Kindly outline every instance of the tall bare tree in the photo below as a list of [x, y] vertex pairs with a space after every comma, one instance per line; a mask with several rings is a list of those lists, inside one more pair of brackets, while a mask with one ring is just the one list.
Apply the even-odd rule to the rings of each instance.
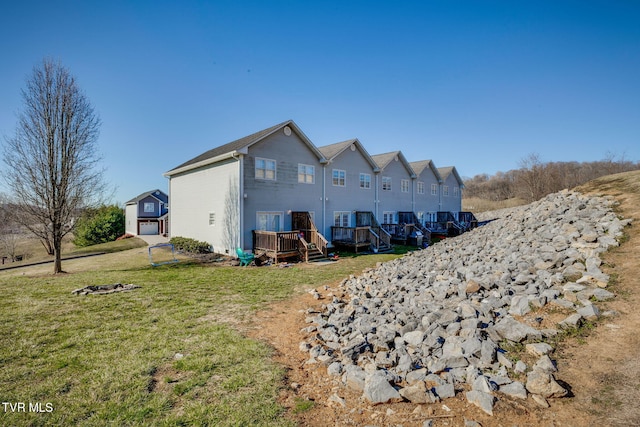
[[26, 82], [26, 88], [22, 90], [23, 109], [18, 115], [18, 122], [14, 136], [6, 139], [4, 147], [4, 161], [7, 166], [3, 173], [7, 186], [11, 190], [16, 209], [21, 213], [16, 217], [25, 227], [38, 237], [54, 256], [54, 273], [62, 273], [61, 256], [62, 240], [72, 229], [74, 220], [80, 209], [98, 203], [105, 194], [106, 188], [97, 148], [100, 120], [89, 101], [77, 84], [75, 79], [66, 68], [59, 63], [45, 58], [40, 65], [35, 67]]

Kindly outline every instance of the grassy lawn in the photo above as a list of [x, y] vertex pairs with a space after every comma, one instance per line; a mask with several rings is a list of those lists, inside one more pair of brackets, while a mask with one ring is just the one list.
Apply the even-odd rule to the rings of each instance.
[[[49, 265], [0, 272], [0, 362], [0, 398], [4, 402], [25, 404], [25, 411], [14, 412], [5, 403], [0, 409], [0, 425], [288, 425], [276, 400], [283, 373], [271, 360], [271, 350], [266, 344], [243, 337], [233, 325], [249, 320], [253, 312], [269, 303], [323, 284], [329, 284], [399, 255], [373, 255], [343, 258], [333, 265], [312, 267], [307, 266], [246, 268], [195, 263], [184, 259], [181, 263], [151, 268], [145, 247], [89, 258], [63, 262], [64, 274], [52, 276]], [[142, 287], [133, 291], [106, 295], [76, 296], [71, 291], [85, 286], [110, 283], [133, 283]]]

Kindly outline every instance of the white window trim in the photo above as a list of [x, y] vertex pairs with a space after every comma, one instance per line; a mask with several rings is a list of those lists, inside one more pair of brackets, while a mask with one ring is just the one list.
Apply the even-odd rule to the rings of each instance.
[[[360, 173], [360, 178], [359, 176], [360, 182], [360, 188], [363, 189], [371, 189], [371, 174], [364, 173]], [[365, 180], [366, 177], [368, 177], [368, 180]]]
[[260, 223], [259, 218], [262, 215], [266, 215], [268, 216], [267, 221], [268, 224], [270, 222], [270, 218], [268, 217], [278, 215], [279, 217], [279, 230], [282, 231], [284, 226], [284, 212], [280, 211], [257, 211], [256, 214], [256, 230], [267, 231], [274, 231], [272, 230], [264, 230], [258, 227]]
[[[315, 184], [315, 166], [306, 164], [303, 164], [299, 163], [298, 166], [298, 183], [309, 184]], [[309, 176], [311, 176], [311, 182], [308, 182], [306, 178]], [[301, 179], [301, 175], [303, 175], [305, 179], [301, 180]], [[301, 167], [304, 168], [304, 172], [301, 172]]]
[[449, 196], [449, 187], [447, 185], [443, 185], [443, 191], [442, 189], [443, 196]]
[[417, 194], [425, 194], [425, 183], [420, 181], [418, 181], [417, 184]]
[[[392, 177], [384, 176], [382, 178], [382, 190], [385, 191], [392, 191]], [[389, 187], [387, 188], [384, 187]]]
[[[395, 222], [396, 211], [384, 211], [383, 214], [382, 219], [383, 217], [383, 223], [388, 224], [394, 224]], [[389, 219], [390, 216], [391, 222], [385, 221], [385, 219]]]
[[[333, 169], [332, 172], [332, 182], [333, 186], [342, 187], [346, 187], [346, 172], [345, 170], [337, 169]], [[334, 174], [337, 172], [338, 174], [338, 182], [336, 185], [336, 179]], [[342, 181], [342, 184], [339, 182]]]
[[[350, 227], [351, 225], [351, 212], [349, 211], [334, 211], [333, 214], [333, 225], [338, 227]], [[340, 224], [336, 225], [336, 218], [339, 214], [340, 216]], [[343, 225], [343, 219], [346, 218], [347, 220], [347, 225]]]
[[401, 181], [401, 192], [406, 193], [410, 192], [409, 191], [410, 186], [409, 184], [409, 180], [403, 179]]
[[438, 184], [434, 184], [436, 183], [432, 184], [431, 185], [431, 195], [437, 195], [438, 193]]
[[454, 186], [453, 189], [453, 195], [454, 197], [458, 197], [459, 193], [459, 188], [458, 186]]
[[[255, 172], [254, 176], [256, 180], [275, 181], [277, 180], [277, 164], [276, 160], [258, 157], [256, 157], [254, 162]], [[267, 177], [267, 171], [272, 170], [266, 167], [268, 162], [273, 163], [273, 178]], [[258, 168], [258, 161], [265, 161], [265, 168]], [[258, 176], [258, 171], [263, 171], [264, 176]]]
[[[155, 204], [152, 202], [144, 202], [144, 204], [143, 209], [144, 213], [154, 213], [155, 211]], [[151, 208], [149, 211], [148, 206], [152, 207]]]

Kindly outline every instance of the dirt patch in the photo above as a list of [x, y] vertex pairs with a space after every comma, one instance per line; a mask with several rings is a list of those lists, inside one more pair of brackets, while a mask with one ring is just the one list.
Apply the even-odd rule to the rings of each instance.
[[[433, 404], [414, 404], [406, 402], [373, 406], [362, 400], [361, 394], [351, 391], [326, 373], [326, 366], [307, 363], [307, 354], [299, 350], [299, 344], [304, 338], [300, 330], [305, 327], [306, 310], [310, 308], [320, 309], [322, 304], [331, 301], [332, 293], [338, 292], [337, 286], [318, 289], [322, 298], [318, 301], [309, 294], [303, 294], [271, 306], [269, 310], [258, 313], [252, 326], [247, 332], [253, 337], [265, 340], [276, 349], [274, 359], [286, 369], [286, 381], [280, 396], [281, 402], [288, 409], [287, 417], [301, 425], [310, 426], [339, 425], [422, 426], [426, 419], [433, 419], [433, 426], [463, 426], [466, 420], [474, 420], [485, 426], [623, 426], [640, 425], [640, 360], [637, 356], [640, 352], [640, 291], [640, 247], [640, 173], [635, 172], [606, 177], [578, 189], [584, 193], [613, 196], [620, 204], [617, 209], [624, 218], [634, 218], [634, 224], [625, 229], [626, 235], [624, 243], [603, 256], [604, 270], [612, 279], [608, 290], [617, 294], [615, 299], [599, 306], [606, 310], [616, 310], [618, 316], [600, 320], [588, 336], [572, 337], [559, 344], [554, 354], [559, 370], [556, 378], [571, 391], [570, 397], [550, 400], [551, 408], [542, 408], [530, 398], [526, 400], [510, 399], [498, 393], [492, 417], [467, 402], [461, 389], [454, 398]], [[562, 318], [563, 314], [551, 312], [544, 317], [553, 323]]]

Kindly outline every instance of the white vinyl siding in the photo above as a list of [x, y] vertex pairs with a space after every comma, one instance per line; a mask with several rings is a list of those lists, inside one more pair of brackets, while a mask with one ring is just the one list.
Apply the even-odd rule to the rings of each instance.
[[370, 189], [371, 187], [371, 174], [361, 173], [359, 177], [360, 183], [360, 188], [365, 189]]
[[265, 180], [276, 180], [276, 161], [274, 160], [262, 158], [255, 158], [255, 178]]
[[298, 182], [308, 184], [314, 184], [315, 180], [315, 167], [311, 165], [302, 164], [298, 164]]

